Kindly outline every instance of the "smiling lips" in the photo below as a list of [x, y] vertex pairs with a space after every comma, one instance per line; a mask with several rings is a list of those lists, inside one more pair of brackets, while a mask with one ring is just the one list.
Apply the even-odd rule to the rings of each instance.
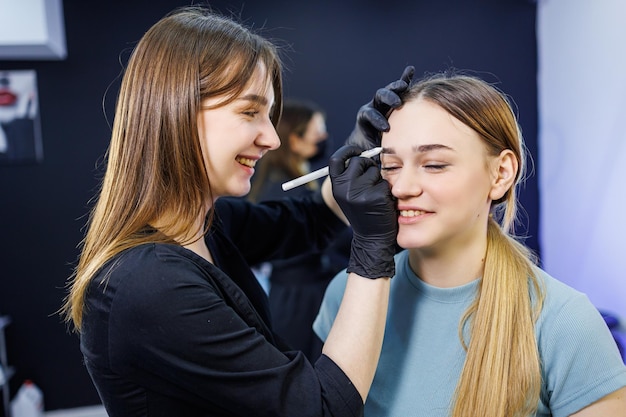
[[236, 160], [239, 163], [245, 166], [252, 168], [254, 168], [255, 165], [257, 161], [254, 159], [247, 158], [243, 157], [237, 157]]

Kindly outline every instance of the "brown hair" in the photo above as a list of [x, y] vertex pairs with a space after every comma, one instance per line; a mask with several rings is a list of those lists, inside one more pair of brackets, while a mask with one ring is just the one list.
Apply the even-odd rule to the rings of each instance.
[[[484, 273], [481, 280], [477, 297], [467, 311], [459, 324], [459, 336], [468, 354], [457, 386], [451, 417], [471, 417], [482, 416], [497, 417], [528, 416], [534, 412], [538, 404], [541, 386], [540, 359], [533, 325], [543, 304], [543, 291], [534, 271], [535, 259], [530, 250], [515, 239], [514, 232], [517, 206], [516, 186], [512, 186], [502, 198], [492, 203], [492, 215], [489, 219]], [[506, 96], [495, 87], [478, 78], [460, 74], [448, 73], [430, 76], [412, 86], [403, 98], [404, 102], [423, 99], [433, 102], [478, 133], [490, 154], [496, 156], [507, 148], [514, 153], [520, 167], [516, 177], [516, 185], [524, 178], [525, 149], [516, 117]], [[469, 323], [469, 343], [464, 339], [463, 327]], [[536, 294], [534, 304], [530, 295]]]
[[[259, 63], [264, 63], [277, 100], [271, 117], [275, 126], [279, 119], [282, 106], [282, 66], [277, 49], [272, 43], [232, 20], [214, 13], [206, 7], [191, 6], [174, 10], [150, 28], [138, 43], [129, 60], [120, 88], [110, 146], [107, 152], [107, 167], [97, 202], [90, 215], [88, 231], [81, 245], [81, 253], [78, 264], [70, 280], [70, 291], [62, 310], [78, 331], [81, 326], [85, 292], [90, 281], [106, 262], [124, 250], [147, 242], [173, 242], [174, 238], [189, 239], [199, 231], [194, 225], [197, 218], [205, 213], [207, 201], [212, 201], [210, 183], [204, 163], [198, 135], [197, 117], [202, 101], [211, 97], [222, 97], [221, 106], [231, 102], [246, 88]], [[169, 219], [156, 230], [150, 226], [158, 219]]]

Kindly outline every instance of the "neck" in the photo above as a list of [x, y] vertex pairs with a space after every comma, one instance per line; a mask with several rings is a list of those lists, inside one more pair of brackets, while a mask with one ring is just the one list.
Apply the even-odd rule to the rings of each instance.
[[188, 240], [181, 245], [186, 248], [194, 252], [208, 261], [213, 263], [213, 259], [208, 247], [204, 238], [206, 216], [199, 216], [196, 220], [192, 227], [196, 232], [192, 239]]
[[459, 250], [449, 250], [445, 251], [414, 249], [409, 249], [409, 263], [411, 268], [418, 277], [423, 281], [434, 286], [444, 288], [454, 287], [463, 285], [481, 277], [484, 270], [484, 263], [486, 251], [486, 240], [484, 244], [469, 248], [459, 248]]
[[213, 263], [213, 258], [203, 237], [198, 238], [200, 239], [194, 241], [191, 243], [183, 245], [183, 247], [187, 248], [208, 261], [208, 262]]
[[[200, 215], [190, 224], [184, 226], [185, 231], [182, 231], [183, 226], [177, 224], [175, 220], [170, 216], [173, 216], [165, 214], [155, 221], [151, 222], [151, 226], [159, 230], [168, 236], [172, 236], [173, 240], [182, 246], [194, 252], [213, 264], [213, 260], [204, 238], [206, 215]], [[172, 225], [176, 225], [176, 231], [172, 230]]]

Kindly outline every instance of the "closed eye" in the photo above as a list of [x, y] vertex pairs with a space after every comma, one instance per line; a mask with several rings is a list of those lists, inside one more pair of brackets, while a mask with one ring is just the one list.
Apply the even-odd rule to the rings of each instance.
[[446, 164], [426, 164], [428, 165], [424, 165], [425, 170], [440, 171], [444, 169], [450, 165]]
[[248, 110], [250, 111], [245, 111], [241, 113], [249, 117], [254, 117], [260, 112], [257, 110]]

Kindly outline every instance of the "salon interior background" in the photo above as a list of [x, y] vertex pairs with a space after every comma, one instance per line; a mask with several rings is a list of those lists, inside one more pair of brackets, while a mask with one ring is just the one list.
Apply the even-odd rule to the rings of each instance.
[[[626, 224], [623, 218], [626, 142], [619, 118], [626, 108], [626, 68], [624, 46], [626, 29], [618, 20], [626, 11], [622, 0], [495, 0], [294, 2], [290, 1], [245, 2], [232, 0], [210, 2], [219, 11], [235, 14], [284, 46], [286, 60], [285, 95], [312, 98], [328, 111], [328, 127], [336, 146], [340, 144], [352, 128], [357, 107], [370, 99], [374, 89], [398, 77], [406, 64], [416, 65], [417, 75], [451, 67], [473, 70], [511, 95], [516, 104], [525, 138], [534, 159], [534, 171], [522, 193], [526, 242], [540, 254], [545, 268], [559, 278], [588, 293], [596, 306], [626, 317], [626, 258], [620, 237], [626, 234]], [[44, 390], [47, 410], [97, 404], [97, 395], [81, 362], [77, 336], [69, 334], [55, 313], [63, 298], [65, 281], [77, 256], [89, 200], [98, 186], [99, 167], [110, 133], [104, 113], [111, 119], [118, 85], [116, 78], [131, 48], [149, 26], [173, 8], [189, 3], [179, 0], [112, 0], [105, 2], [67, 1], [63, 4], [68, 58], [61, 60], [0, 60], [0, 70], [33, 69], [37, 71], [44, 155], [42, 163], [0, 166], [0, 314], [10, 315], [14, 322], [6, 329], [9, 361], [17, 369], [10, 386], [12, 395], [23, 380], [31, 377]], [[0, 0], [0, 14], [3, 9], [20, 0]]]

